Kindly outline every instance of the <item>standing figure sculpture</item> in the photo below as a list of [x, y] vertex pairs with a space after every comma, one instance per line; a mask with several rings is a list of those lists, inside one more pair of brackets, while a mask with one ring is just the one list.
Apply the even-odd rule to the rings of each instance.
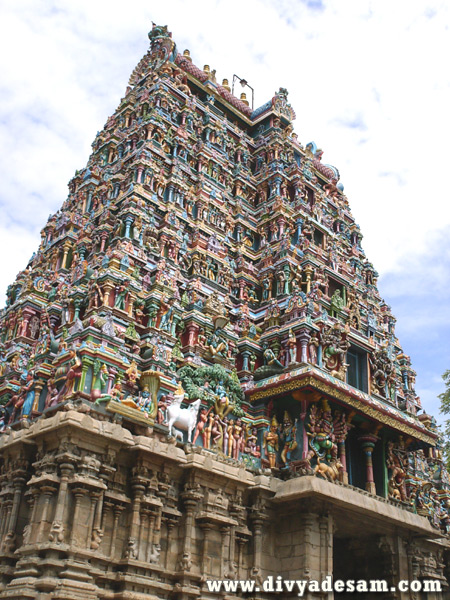
[[292, 329], [290, 329], [289, 332], [289, 336], [287, 342], [288, 351], [289, 359], [289, 364], [293, 364], [297, 363], [297, 343], [296, 336]]
[[296, 439], [296, 434], [297, 428], [291, 417], [287, 411], [285, 411], [284, 415], [282, 428], [280, 434], [280, 440], [285, 444], [281, 453], [281, 459], [284, 465], [288, 466], [292, 458], [292, 452], [296, 449], [298, 445]]
[[264, 434], [263, 445], [269, 464], [269, 468], [275, 468], [276, 464], [276, 458], [279, 446], [279, 437], [278, 433], [279, 425], [275, 415], [272, 418], [271, 424], [268, 429]]

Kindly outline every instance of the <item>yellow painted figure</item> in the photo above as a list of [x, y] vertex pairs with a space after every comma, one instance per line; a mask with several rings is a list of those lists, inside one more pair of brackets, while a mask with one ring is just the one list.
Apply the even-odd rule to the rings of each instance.
[[270, 427], [264, 434], [263, 447], [265, 450], [267, 458], [268, 459], [270, 468], [274, 468], [276, 465], [276, 454], [279, 448], [278, 443], [278, 429], [279, 425], [275, 415], [274, 415], [272, 419]]

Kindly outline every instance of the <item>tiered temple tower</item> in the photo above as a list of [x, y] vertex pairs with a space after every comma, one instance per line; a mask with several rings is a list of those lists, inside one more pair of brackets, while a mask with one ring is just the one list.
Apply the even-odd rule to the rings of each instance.
[[[422, 412], [414, 387], [415, 373], [395, 334], [395, 318], [377, 290], [377, 273], [361, 247], [362, 235], [351, 214], [336, 168], [322, 163], [322, 153], [313, 142], [302, 146], [293, 130], [294, 111], [283, 87], [264, 106], [252, 111], [244, 95], [236, 99], [226, 80], [219, 86], [213, 70], [195, 67], [187, 50], [179, 55], [167, 27], [152, 27], [149, 50], [131, 76], [125, 96], [94, 142], [88, 164], [70, 180], [68, 197], [43, 228], [40, 247], [7, 291], [7, 305], [1, 314], [0, 377], [1, 428], [0, 599], [84, 599], [209, 598], [204, 579], [282, 577], [320, 579], [333, 572], [336, 578], [385, 578], [394, 586], [399, 579], [438, 579], [446, 591], [450, 488], [433, 419]], [[390, 591], [384, 598], [415, 598], [419, 596]]]

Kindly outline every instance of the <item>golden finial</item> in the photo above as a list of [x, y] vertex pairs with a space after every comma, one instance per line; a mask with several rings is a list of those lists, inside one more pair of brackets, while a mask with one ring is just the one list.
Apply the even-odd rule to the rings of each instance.
[[183, 53], [184, 58], [185, 58], [191, 62], [192, 62], [192, 59], [190, 55], [190, 51], [187, 49], [185, 49]]
[[242, 92], [240, 96], [240, 98], [241, 102], [242, 102], [248, 106], [249, 106], [249, 103], [246, 97], [246, 93]]
[[231, 88], [230, 88], [228, 79], [224, 78], [222, 82], [222, 87], [226, 89], [229, 92], [231, 92]]

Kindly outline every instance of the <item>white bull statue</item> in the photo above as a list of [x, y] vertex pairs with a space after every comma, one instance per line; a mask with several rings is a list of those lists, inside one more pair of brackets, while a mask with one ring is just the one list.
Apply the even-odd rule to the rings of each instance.
[[187, 408], [182, 408], [181, 404], [184, 398], [185, 394], [184, 390], [179, 385], [179, 387], [174, 395], [173, 403], [167, 408], [166, 417], [170, 435], [174, 435], [174, 429], [175, 427], [183, 431], [187, 431], [188, 435], [188, 441], [192, 443], [192, 435], [196, 426], [198, 413], [201, 402], [201, 400], [199, 399], [190, 404]]

